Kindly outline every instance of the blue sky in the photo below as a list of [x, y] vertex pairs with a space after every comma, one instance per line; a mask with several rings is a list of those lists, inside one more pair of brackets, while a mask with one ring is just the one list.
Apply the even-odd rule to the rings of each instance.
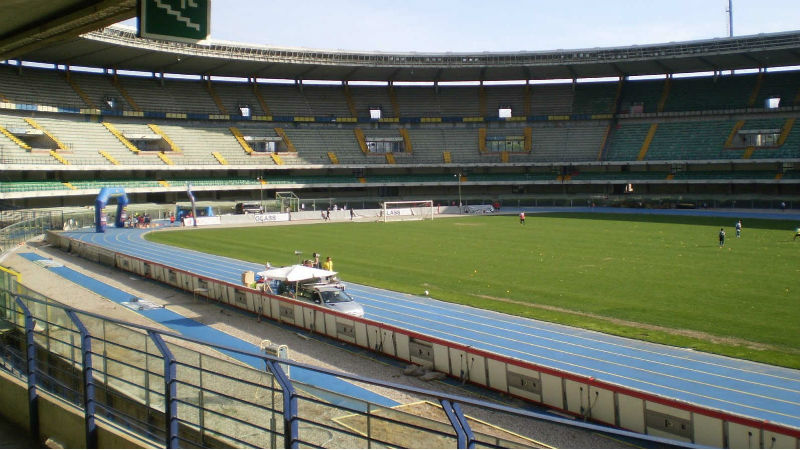
[[[276, 46], [395, 52], [483, 52], [529, 51], [622, 46], [727, 37], [727, 0], [674, 0], [662, 1], [640, 0], [572, 0], [559, 2], [530, 0], [405, 0], [400, 2], [355, 0], [324, 1], [312, 0], [281, 2], [262, 0], [212, 0], [212, 39]], [[797, 0], [733, 0], [734, 35], [747, 35], [800, 29], [800, 5]]]

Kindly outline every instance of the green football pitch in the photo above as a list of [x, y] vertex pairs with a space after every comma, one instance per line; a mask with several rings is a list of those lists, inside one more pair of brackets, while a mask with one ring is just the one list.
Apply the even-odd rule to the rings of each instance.
[[[306, 259], [316, 252], [334, 259], [334, 269], [347, 281], [416, 294], [428, 293], [438, 299], [640, 339], [800, 369], [800, 240], [793, 241], [794, 222], [745, 219], [741, 238], [735, 238], [734, 219], [724, 218], [597, 214], [529, 215], [524, 226], [516, 216], [494, 216], [443, 218], [430, 221], [383, 223], [322, 223], [299, 226], [274, 226], [204, 229], [148, 234], [149, 240], [260, 263], [270, 261], [274, 266], [298, 263], [297, 249]], [[724, 247], [719, 247], [718, 234], [721, 226], [728, 232]]]

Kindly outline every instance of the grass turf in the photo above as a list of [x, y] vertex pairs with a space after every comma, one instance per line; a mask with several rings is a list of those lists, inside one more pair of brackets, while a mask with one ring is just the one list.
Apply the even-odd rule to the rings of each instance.
[[[425, 290], [438, 299], [626, 336], [800, 369], [800, 242], [793, 242], [794, 223], [747, 219], [740, 240], [735, 237], [733, 219], [640, 215], [583, 214], [529, 215], [525, 226], [512, 216], [463, 217], [420, 222], [372, 223], [336, 223], [295, 226], [205, 229], [147, 234], [150, 240], [256, 262], [271, 261], [274, 266], [298, 262], [293, 250], [301, 250], [306, 258], [315, 251], [334, 258], [335, 268], [345, 280], [419, 295]], [[720, 227], [727, 229], [726, 245], [720, 249], [717, 238]]]

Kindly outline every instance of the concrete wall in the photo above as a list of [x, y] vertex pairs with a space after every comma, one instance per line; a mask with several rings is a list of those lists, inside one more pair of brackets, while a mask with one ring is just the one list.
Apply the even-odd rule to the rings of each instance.
[[[37, 402], [40, 434], [36, 439], [40, 442], [45, 442], [48, 438], [67, 448], [86, 448], [85, 430], [83, 413], [73, 406], [49, 394], [39, 391], [39, 397]], [[27, 389], [27, 385], [20, 380], [0, 371], [0, 406], [0, 414], [9, 421], [18, 426], [20, 430], [30, 433], [30, 426]], [[121, 433], [110, 426], [98, 420], [97, 425], [98, 448], [152, 448], [153, 444], [141, 440], [130, 435]]]

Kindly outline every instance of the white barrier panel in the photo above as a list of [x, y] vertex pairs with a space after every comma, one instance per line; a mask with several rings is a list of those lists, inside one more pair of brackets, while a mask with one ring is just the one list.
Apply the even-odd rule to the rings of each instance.
[[418, 365], [430, 367], [434, 365], [434, 356], [433, 345], [429, 342], [414, 338], [410, 338], [408, 344], [409, 361]]
[[303, 328], [314, 330], [316, 329], [314, 317], [315, 309], [311, 308], [303, 308]]
[[728, 447], [741, 449], [748, 448], [772, 448], [768, 447], [762, 446], [761, 441], [761, 434], [759, 429], [754, 427], [728, 422]]
[[[647, 428], [647, 434], [672, 439], [690, 442], [692, 435], [692, 413], [685, 410], [649, 401], [645, 402], [645, 423]], [[736, 448], [741, 448], [741, 445], [735, 445]]]
[[[505, 375], [503, 378], [506, 382], [506, 389], [501, 389], [514, 395], [537, 402], [542, 402], [542, 382], [540, 373], [530, 369], [511, 365], [507, 365]], [[499, 379], [500, 374], [496, 375]]]
[[467, 355], [469, 367], [469, 381], [485, 386], [488, 385], [487, 380], [486, 358], [480, 355], [468, 353]]
[[507, 366], [504, 362], [492, 359], [487, 359], [488, 386], [493, 389], [503, 392], [509, 392], [509, 388], [507, 380]]
[[178, 286], [186, 291], [192, 291], [193, 287], [193, 277], [187, 273], [179, 272], [178, 275]]
[[382, 348], [383, 344], [381, 336], [381, 330], [378, 326], [372, 325], [366, 325], [367, 343], [369, 349], [375, 351], [382, 352]]
[[449, 368], [445, 370], [440, 370], [446, 368], [442, 365], [436, 369], [449, 374], [461, 380], [467, 379], [468, 373], [468, 365], [466, 352], [462, 350], [453, 348], [449, 348]]
[[341, 340], [351, 343], [356, 343], [356, 338], [355, 325], [353, 320], [349, 319], [345, 319], [340, 317], [336, 317], [336, 337]]
[[435, 343], [432, 345], [433, 353], [433, 358], [434, 366], [433, 368], [437, 371], [444, 373], [449, 373], [450, 369], [449, 349], [444, 345]]
[[271, 304], [270, 313], [271, 318], [280, 322], [281, 320], [281, 314], [280, 307], [281, 303], [278, 299], [274, 297], [270, 297], [270, 306]]
[[[717, 418], [710, 417], [695, 413], [693, 414], [694, 430], [694, 442], [698, 444], [714, 448], [722, 448], [724, 445], [724, 436], [723, 421]], [[785, 446], [776, 446], [770, 448], [788, 448]]]
[[595, 420], [612, 425], [616, 425], [615, 409], [614, 394], [612, 391], [591, 386], [589, 388], [589, 405], [587, 415], [590, 419]]
[[404, 361], [411, 361], [410, 348], [410, 339], [408, 335], [402, 333], [394, 332], [394, 345], [396, 352], [395, 356]]
[[763, 439], [762, 448], [790, 448], [798, 446], [798, 439], [790, 436], [767, 430], [763, 430]]
[[367, 328], [365, 323], [359, 322], [354, 321], [355, 337], [356, 338], [355, 343], [359, 346], [369, 348], [369, 342], [367, 334]]
[[288, 302], [281, 302], [283, 307], [287, 307], [291, 309], [293, 313], [292, 319], [292, 323], [297, 326], [303, 327], [304, 321], [303, 310], [304, 308], [302, 306]]
[[246, 291], [240, 290], [234, 290], [233, 294], [234, 306], [240, 309], [246, 310], [248, 306], [247, 295]]
[[315, 309], [312, 309], [314, 315], [314, 319], [313, 323], [316, 331], [323, 334], [327, 334], [325, 317], [327, 315]]
[[579, 382], [569, 379], [564, 379], [563, 385], [567, 404], [566, 405], [566, 410], [580, 416], [584, 415], [589, 403], [588, 401], [589, 397], [588, 387], [585, 383]]
[[625, 429], [640, 433], [646, 433], [644, 410], [644, 400], [623, 394], [617, 394], [617, 399], [619, 419], [619, 426]]
[[564, 392], [564, 388], [562, 382], [562, 378], [542, 372], [541, 376], [542, 392], [542, 403], [561, 410], [565, 409], [563, 404]]
[[327, 336], [335, 338], [337, 336], [336, 323], [336, 316], [327, 314], [325, 316], [325, 333]]
[[397, 356], [397, 354], [394, 337], [395, 333], [390, 330], [381, 329], [380, 333], [381, 345], [380, 351], [388, 355], [393, 357]]

